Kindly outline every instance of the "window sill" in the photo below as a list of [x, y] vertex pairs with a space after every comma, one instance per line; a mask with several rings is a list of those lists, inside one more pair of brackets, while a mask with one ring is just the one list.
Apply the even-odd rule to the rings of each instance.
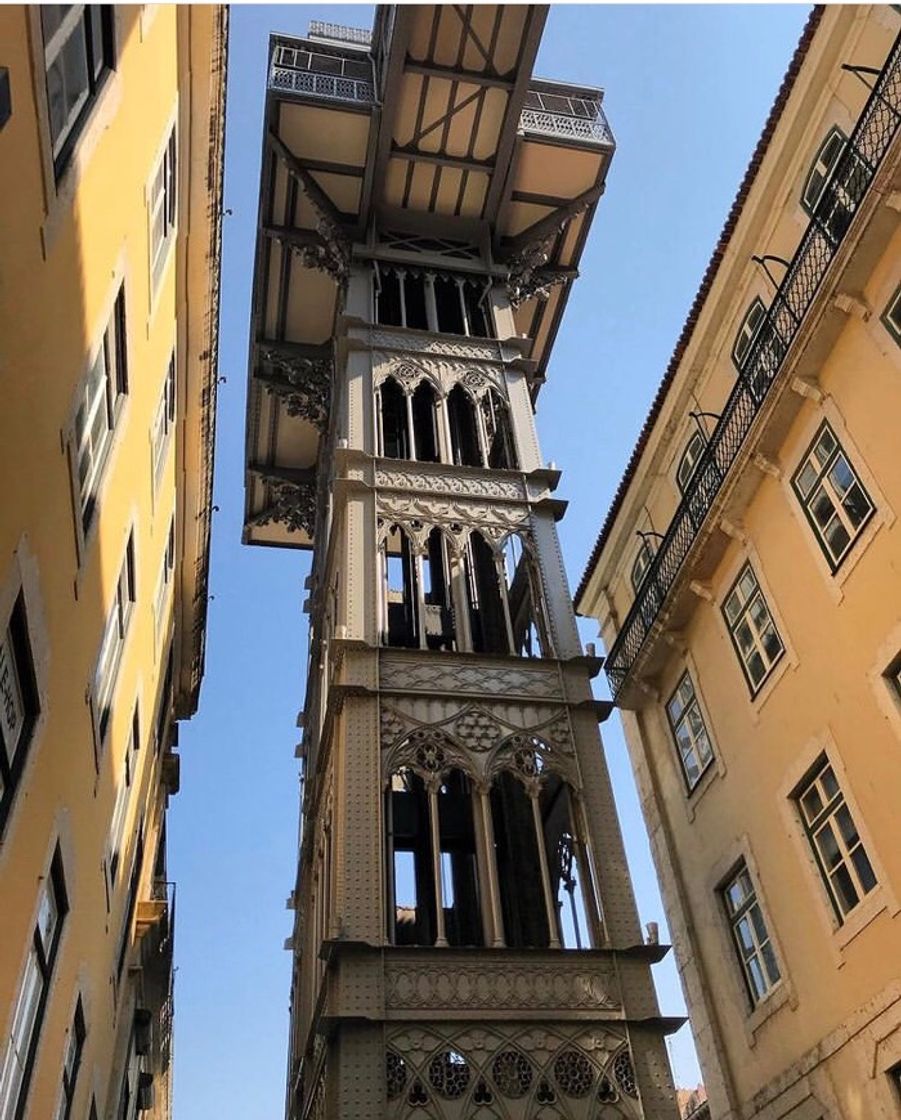
[[877, 885], [866, 899], [860, 903], [844, 922], [835, 929], [833, 935], [833, 943], [839, 954], [838, 966], [842, 967], [846, 962], [846, 958], [842, 955], [854, 939], [866, 929], [878, 917], [889, 908], [889, 902], [882, 886]]
[[745, 1022], [745, 1028], [749, 1047], [754, 1047], [757, 1042], [757, 1033], [770, 1018], [787, 1005], [795, 1006], [796, 1002], [792, 988], [788, 981], [782, 978], [770, 991], [764, 999], [749, 1014]]

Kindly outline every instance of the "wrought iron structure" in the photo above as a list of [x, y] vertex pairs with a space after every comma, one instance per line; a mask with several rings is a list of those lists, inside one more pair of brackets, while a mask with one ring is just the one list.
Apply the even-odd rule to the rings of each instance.
[[780, 370], [827, 271], [901, 123], [901, 36], [897, 37], [844, 150], [826, 186], [763, 321], [739, 368], [739, 376], [725, 406], [607, 658], [605, 667], [612, 694], [616, 699], [664, 606], [667, 597], [737, 456]]
[[268, 83], [272, 89], [335, 100], [372, 104], [375, 99], [375, 90], [372, 82], [347, 73], [348, 66], [361, 66], [359, 61], [328, 52], [312, 52], [280, 44], [273, 52]]

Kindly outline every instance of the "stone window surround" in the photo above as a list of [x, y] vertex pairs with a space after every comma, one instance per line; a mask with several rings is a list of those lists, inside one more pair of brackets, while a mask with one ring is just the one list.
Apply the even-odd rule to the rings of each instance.
[[[773, 910], [769, 903], [764, 882], [757, 865], [749, 835], [743, 833], [722, 850], [720, 856], [708, 870], [704, 883], [705, 896], [709, 901], [716, 940], [721, 950], [716, 959], [727, 962], [725, 973], [730, 997], [728, 1001], [734, 1008], [745, 1008], [743, 1023], [748, 1047], [756, 1047], [758, 1030], [786, 1004], [794, 1008], [798, 1005], [788, 960], [782, 946]], [[774, 946], [781, 978], [757, 1005], [752, 1007], [736, 952], [732, 928], [720, 894], [741, 863], [747, 868], [755, 888], [755, 893], [766, 920], [770, 942]]]
[[[837, 743], [827, 724], [798, 751], [777, 792], [777, 797], [787, 834], [791, 839], [803, 870], [803, 877], [813, 897], [811, 901], [826, 936], [825, 940], [837, 969], [844, 966], [846, 959], [844, 953], [850, 943], [885, 910], [892, 918], [901, 912], [901, 907], [892, 888], [877, 847], [869, 831], [866, 818], [856, 799], [853, 786]], [[822, 754], [826, 756], [832, 768], [867, 854], [878, 883], [843, 922], [839, 923], [795, 800], [795, 794]]]
[[[147, 317], [148, 337], [167, 284], [167, 278], [172, 268], [175, 255], [173, 247], [178, 239], [185, 216], [182, 212], [188, 204], [181, 186], [185, 175], [185, 154], [183, 150], [183, 133], [179, 119], [179, 98], [177, 92], [162, 130], [162, 134], [149, 165], [150, 170], [144, 188], [144, 198], [146, 214], [147, 248], [146, 261], [148, 292]], [[152, 207], [154, 183], [161, 164], [167, 152], [173, 132], [175, 136], [176, 162], [175, 194], [175, 219], [170, 234], [167, 238], [157, 279], [154, 282], [152, 253], [153, 239], [152, 226], [153, 220]]]
[[[896, 520], [896, 514], [886, 498], [861, 451], [848, 430], [843, 415], [832, 396], [826, 396], [818, 406], [812, 403], [801, 412], [803, 418], [791, 440], [793, 451], [791, 457], [792, 469], [784, 469], [779, 481], [792, 518], [798, 523], [798, 529], [806, 547], [836, 604], [840, 604], [844, 597], [844, 585], [882, 527], [890, 528]], [[828, 423], [875, 509], [845, 555], [838, 570], [833, 572], [816, 535], [811, 527], [792, 482], [796, 471], [806, 457], [818, 431], [824, 421]]]

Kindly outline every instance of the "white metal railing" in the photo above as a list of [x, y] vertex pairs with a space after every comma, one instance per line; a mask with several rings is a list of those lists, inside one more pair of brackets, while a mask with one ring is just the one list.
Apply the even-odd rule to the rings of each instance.
[[613, 144], [613, 137], [603, 113], [598, 108], [598, 116], [592, 119], [570, 116], [533, 109], [522, 109], [519, 127], [524, 131], [536, 132], [568, 139], [585, 140], [603, 144]]
[[[274, 53], [270, 71], [269, 84], [272, 89], [336, 100], [368, 104], [375, 101], [375, 90], [372, 82], [361, 78], [348, 76], [344, 73], [321, 73], [308, 65], [301, 69], [297, 64], [309, 59], [309, 52], [303, 52], [287, 47], [278, 47]], [[332, 60], [343, 72], [345, 60], [336, 58]]]
[[371, 41], [371, 31], [363, 28], [354, 27], [317, 20], [310, 20], [308, 35], [323, 38], [368, 46]]

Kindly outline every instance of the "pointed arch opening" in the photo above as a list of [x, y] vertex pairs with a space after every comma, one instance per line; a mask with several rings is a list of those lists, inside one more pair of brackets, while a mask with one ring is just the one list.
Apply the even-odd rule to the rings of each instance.
[[437, 795], [439, 832], [440, 882], [445, 934], [448, 944], [457, 947], [481, 947], [484, 943], [479, 886], [471, 778], [456, 768], [444, 776]]
[[417, 461], [435, 463], [440, 461], [438, 433], [439, 402], [435, 388], [429, 380], [424, 379], [419, 382], [412, 396], [412, 412], [416, 457]]
[[447, 539], [439, 528], [433, 528], [429, 534], [427, 551], [423, 565], [423, 588], [426, 646], [433, 650], [453, 650], [457, 648], [457, 643], [452, 606], [450, 571], [450, 559]]
[[484, 465], [481, 450], [475, 404], [469, 394], [458, 383], [447, 396], [447, 406], [451, 445], [451, 454], [454, 465], [462, 466], [480, 467]]
[[506, 595], [510, 620], [513, 651], [519, 656], [532, 657], [550, 656], [551, 651], [547, 625], [541, 605], [541, 591], [536, 568], [531, 555], [518, 534], [510, 534], [504, 542], [503, 555], [503, 568], [506, 581]]
[[435, 907], [434, 866], [429, 819], [429, 799], [424, 780], [409, 767], [398, 769], [391, 777], [387, 791], [385, 809], [387, 849], [386, 870], [389, 887], [389, 938], [394, 945], [433, 945], [435, 941], [436, 918]]
[[508, 405], [493, 387], [485, 393], [481, 401], [481, 408], [485, 429], [488, 454], [488, 466], [498, 469], [517, 469], [517, 461]]
[[501, 559], [477, 530], [470, 534], [465, 548], [464, 563], [470, 631], [473, 651], [477, 653], [508, 654], [512, 653], [510, 630], [505, 599], [505, 590], [502, 586], [500, 571]]
[[492, 786], [490, 799], [498, 877], [501, 888], [501, 911], [505, 945], [510, 948], [548, 948], [550, 944], [548, 917], [532, 802], [523, 783], [507, 769], [498, 774]]
[[389, 376], [383, 382], [378, 390], [377, 403], [380, 424], [381, 454], [386, 458], [407, 459], [411, 458], [411, 445], [408, 427], [408, 415], [406, 395], [399, 384], [393, 377]]
[[417, 648], [420, 644], [419, 607], [419, 591], [416, 560], [411, 540], [403, 529], [394, 524], [386, 534], [380, 551], [382, 564], [382, 640], [385, 645], [406, 648]]

